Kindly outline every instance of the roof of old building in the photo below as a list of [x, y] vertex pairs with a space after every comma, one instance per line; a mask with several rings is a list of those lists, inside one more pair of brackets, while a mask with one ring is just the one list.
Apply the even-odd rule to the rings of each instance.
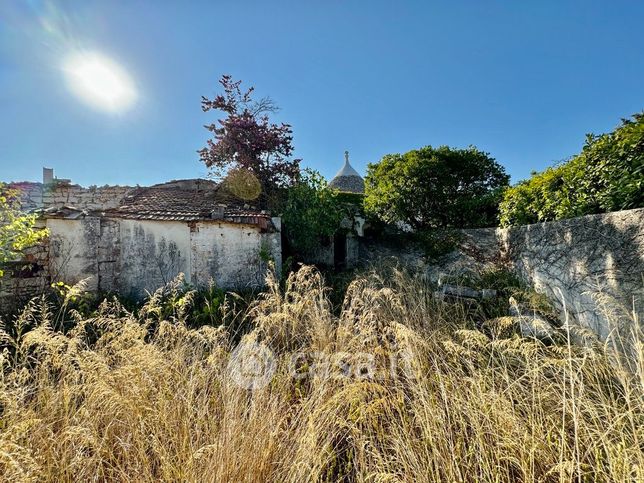
[[36, 213], [47, 218], [72, 219], [70, 220], [82, 218], [89, 214], [89, 210], [82, 210], [72, 206], [65, 205], [60, 207], [51, 207], [44, 209], [40, 209], [32, 211], [32, 213]]
[[[259, 225], [262, 229], [272, 229], [273, 225], [269, 214], [229, 195], [216, 183], [210, 180], [197, 179], [173, 181], [150, 187], [138, 187], [125, 196], [117, 208], [102, 211], [97, 215], [106, 217], [145, 220], [194, 222], [199, 221], [222, 221], [232, 223]], [[73, 219], [87, 215], [86, 211], [78, 210], [73, 207], [67, 206], [56, 210], [44, 211], [45, 217]]]
[[350, 165], [348, 151], [345, 151], [345, 162], [343, 166], [334, 177], [329, 184], [329, 186], [343, 192], [364, 193], [364, 180], [354, 168]]

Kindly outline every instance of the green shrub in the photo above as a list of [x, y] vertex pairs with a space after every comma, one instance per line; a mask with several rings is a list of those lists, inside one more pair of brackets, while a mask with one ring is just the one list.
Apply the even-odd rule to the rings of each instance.
[[424, 254], [427, 258], [434, 259], [438, 258], [451, 252], [456, 249], [463, 236], [459, 231], [451, 229], [438, 229], [434, 230], [420, 230], [412, 235], [414, 242], [423, 250]]
[[318, 172], [311, 170], [304, 170], [296, 184], [288, 189], [287, 201], [282, 216], [286, 234], [289, 244], [298, 254], [303, 255], [309, 254], [318, 247], [320, 239], [334, 235], [340, 227], [344, 214], [341, 205], [337, 199], [338, 192], [328, 187], [326, 181]]
[[364, 199], [364, 193], [343, 192], [337, 192], [336, 197], [337, 202], [343, 205], [353, 208], [355, 212], [361, 213], [365, 210], [363, 209]]
[[569, 218], [577, 216], [635, 208], [644, 207], [644, 113], [634, 114], [632, 120], [624, 120], [613, 132], [597, 136], [589, 134], [581, 153], [563, 164], [545, 170], [505, 191], [500, 207], [500, 221], [502, 226], [518, 225]]
[[23, 249], [36, 244], [48, 235], [47, 229], [38, 229], [36, 226], [37, 216], [34, 214], [26, 214], [21, 210], [21, 206], [19, 192], [4, 183], [0, 182], [0, 277], [3, 277], [6, 262], [15, 261], [20, 258], [20, 254]]
[[365, 182], [365, 199], [364, 204], [367, 214], [388, 223], [405, 224], [416, 230], [493, 226], [497, 225], [498, 205], [504, 189], [508, 186], [509, 179], [503, 167], [487, 154], [472, 146], [465, 149], [427, 146], [404, 154], [392, 154], [384, 156], [379, 163], [369, 164]]

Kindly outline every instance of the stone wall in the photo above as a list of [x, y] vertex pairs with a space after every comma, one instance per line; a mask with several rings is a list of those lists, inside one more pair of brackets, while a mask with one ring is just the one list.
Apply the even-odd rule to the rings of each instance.
[[[191, 277], [194, 284], [202, 286], [207, 286], [211, 279], [221, 287], [234, 288], [245, 288], [263, 286], [269, 260], [273, 260], [278, 271], [281, 266], [281, 242], [280, 233], [262, 233], [256, 225], [237, 225], [213, 222], [199, 222], [192, 225], [190, 235], [191, 261]], [[279, 222], [279, 218], [272, 221]]]
[[118, 221], [120, 228], [120, 239], [119, 270], [116, 289], [119, 293], [139, 299], [144, 297], [147, 292], [152, 292], [174, 279], [180, 273], [184, 274], [187, 282], [191, 282], [190, 271], [190, 229], [187, 223], [174, 221], [138, 220], [122, 219]]
[[11, 311], [16, 307], [22, 307], [27, 301], [49, 289], [51, 282], [51, 276], [49, 268], [49, 244], [46, 240], [36, 245], [25, 249], [23, 260], [15, 263], [8, 263], [4, 268], [5, 276], [0, 278], [0, 314]]
[[[328, 268], [335, 267], [338, 269], [348, 269], [353, 268], [359, 264], [361, 243], [360, 238], [353, 231], [345, 234], [342, 233], [323, 238], [313, 253], [306, 256], [303, 262]], [[341, 250], [337, 254], [336, 250]]]
[[72, 206], [81, 210], [97, 211], [115, 208], [119, 206], [122, 199], [135, 188], [128, 186], [91, 186], [86, 188], [79, 185], [57, 181], [49, 184], [28, 182], [12, 183], [10, 187], [19, 191], [21, 200], [22, 208], [26, 211], [42, 208]]
[[501, 246], [501, 252], [521, 278], [528, 282], [538, 291], [544, 293], [562, 309], [566, 308], [579, 323], [594, 330], [602, 339], [607, 339], [612, 331], [624, 329], [635, 313], [639, 315], [639, 323], [644, 324], [644, 208], [604, 214], [593, 215], [553, 222], [497, 230], [496, 234]]
[[100, 237], [98, 242], [97, 251], [98, 286], [104, 291], [109, 292], [114, 292], [118, 290], [119, 286], [119, 280], [121, 269], [121, 249], [120, 226], [119, 220], [106, 218], [102, 218], [100, 226]]
[[49, 243], [50, 255], [49, 262], [52, 281], [61, 281], [71, 285], [84, 281], [88, 290], [98, 290], [98, 248], [101, 230], [101, 218], [89, 216], [83, 218], [73, 220], [65, 219], [47, 219], [46, 224], [49, 231]]
[[334, 263], [334, 240], [333, 236], [330, 236], [321, 238], [319, 243], [313, 253], [309, 254], [304, 261], [307, 263], [317, 265], [315, 266], [333, 267]]
[[[212, 279], [219, 287], [230, 288], [256, 287], [263, 284], [269, 259], [274, 259], [278, 271], [281, 264], [281, 241], [279, 232], [263, 232], [255, 225], [235, 224], [213, 221], [192, 223], [172, 221], [115, 219], [87, 216], [77, 219], [47, 219], [47, 226], [50, 231], [50, 278], [55, 281], [59, 280], [71, 285], [84, 280], [88, 290], [113, 291], [136, 298], [141, 298], [183, 273], [186, 281], [196, 286], [207, 286]], [[279, 218], [273, 220], [279, 230]]]
[[567, 315], [574, 321], [593, 330], [604, 340], [631, 327], [634, 313], [644, 328], [644, 208], [503, 229], [484, 229], [462, 230], [463, 239], [458, 249], [435, 262], [426, 262], [420, 250], [407, 246], [384, 246], [372, 242], [361, 247], [361, 258], [370, 262], [387, 257], [393, 257], [424, 272], [430, 281], [436, 283], [442, 276], [459, 275], [468, 272], [479, 272], [500, 265], [510, 268], [524, 281], [547, 296], [562, 312], [562, 319]]
[[[49, 219], [46, 223], [50, 231], [50, 237], [40, 245], [26, 249], [24, 260], [8, 264], [8, 274], [0, 280], [0, 312], [6, 312], [8, 308], [22, 305], [27, 300], [48, 290], [52, 282], [65, 280], [72, 284], [86, 278], [89, 289], [104, 288], [111, 291], [117, 288], [114, 282], [116, 261], [115, 254], [117, 237], [113, 231], [116, 223], [90, 216], [80, 220]], [[10, 183], [9, 187], [19, 193], [21, 206], [24, 211], [72, 206], [81, 210], [100, 211], [118, 207], [124, 197], [136, 188], [127, 186], [91, 186], [87, 188], [61, 180], [55, 180], [50, 183], [24, 182]], [[42, 228], [46, 224], [41, 220]]]

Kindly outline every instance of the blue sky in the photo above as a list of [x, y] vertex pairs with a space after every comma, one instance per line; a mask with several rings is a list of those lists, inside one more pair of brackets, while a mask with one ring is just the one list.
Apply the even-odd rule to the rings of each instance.
[[[641, 26], [644, 19], [644, 2], [634, 0], [578, 1], [428, 1], [178, 1], [48, 1], [5, 0], [0, 6], [0, 180], [40, 180], [42, 166], [55, 167], [56, 175], [83, 184], [149, 184], [172, 179], [204, 176], [207, 172], [196, 154], [209, 135], [202, 126], [217, 117], [200, 111], [200, 96], [215, 94], [219, 76], [225, 72], [256, 86], [258, 94], [271, 96], [282, 109], [275, 119], [293, 124], [296, 156], [329, 178], [341, 167], [344, 149], [349, 149], [353, 165], [360, 173], [387, 153], [402, 152], [429, 144], [465, 147], [472, 144], [488, 152], [504, 165], [515, 181], [579, 151], [588, 132], [608, 132], [623, 118], [644, 108], [644, 55]], [[102, 112], [86, 104], [69, 90], [60, 65], [73, 50], [92, 50], [111, 58], [127, 71], [136, 85], [138, 100], [128, 111], [117, 113]]]

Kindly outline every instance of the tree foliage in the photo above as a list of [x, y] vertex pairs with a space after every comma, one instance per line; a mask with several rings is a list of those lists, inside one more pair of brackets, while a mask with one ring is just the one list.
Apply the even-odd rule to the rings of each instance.
[[293, 152], [291, 126], [285, 123], [277, 124], [270, 122], [269, 115], [278, 110], [271, 98], [253, 99], [253, 86], [243, 92], [240, 86], [242, 81], [234, 81], [230, 75], [223, 75], [219, 82], [223, 88], [223, 93], [217, 95], [211, 100], [202, 96], [202, 108], [204, 112], [214, 110], [223, 112], [225, 117], [212, 124], [204, 126], [214, 135], [207, 142], [207, 146], [199, 151], [201, 160], [218, 176], [222, 176], [230, 168], [244, 169], [254, 174], [259, 181], [265, 193], [291, 185], [299, 174], [299, 160], [290, 158]]
[[7, 262], [16, 260], [23, 249], [36, 243], [47, 235], [47, 231], [35, 227], [37, 217], [33, 214], [24, 214], [20, 209], [19, 195], [17, 191], [10, 189], [6, 184], [0, 183], [0, 277], [3, 276], [2, 264]]
[[438, 148], [429, 146], [403, 154], [385, 155], [379, 163], [369, 165], [365, 183], [365, 210], [388, 223], [402, 222], [417, 230], [434, 228], [491, 226], [496, 223], [498, 200], [510, 180], [503, 167], [487, 154], [473, 147], [458, 149], [442, 146]]
[[518, 225], [562, 219], [589, 214], [607, 212], [644, 206], [644, 113], [634, 114], [633, 119], [625, 119], [613, 132], [600, 135], [588, 135], [581, 153], [561, 165], [549, 168], [526, 181], [521, 182], [505, 192], [500, 208], [502, 226]]
[[321, 238], [334, 235], [337, 231], [344, 216], [344, 212], [337, 198], [339, 192], [328, 187], [326, 181], [318, 172], [308, 169], [303, 171], [297, 182], [289, 189], [286, 203], [282, 218], [290, 245], [301, 254], [309, 254], [319, 245]]

